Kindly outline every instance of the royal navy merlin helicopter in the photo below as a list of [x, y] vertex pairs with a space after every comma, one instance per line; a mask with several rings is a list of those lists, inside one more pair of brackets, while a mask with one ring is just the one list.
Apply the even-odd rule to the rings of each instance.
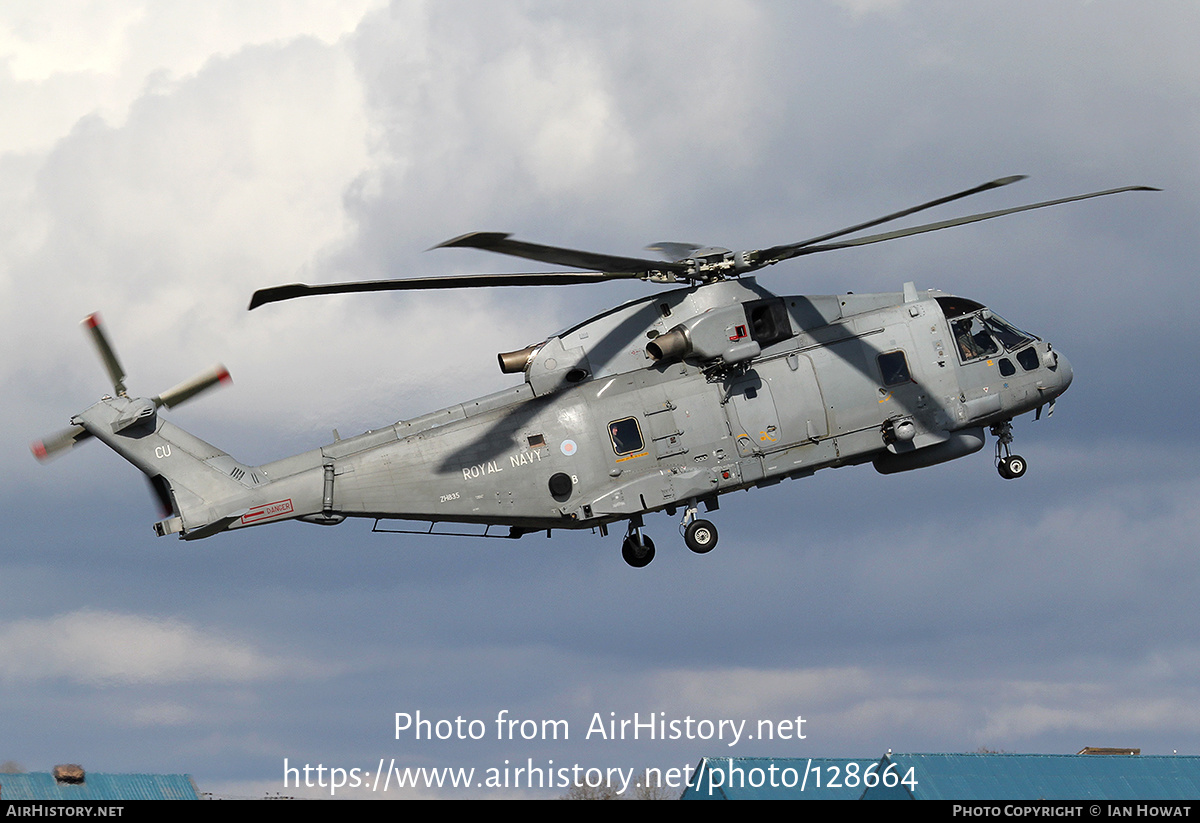
[[[114, 392], [71, 419], [71, 427], [32, 446], [43, 459], [95, 436], [147, 475], [167, 515], [154, 529], [187, 540], [288, 519], [333, 526], [350, 517], [373, 518], [377, 532], [433, 533], [437, 524], [484, 526], [482, 536], [513, 537], [558, 529], [593, 529], [605, 537], [613, 523], [627, 523], [621, 554], [632, 567], [651, 562], [656, 546], [642, 530], [648, 513], [682, 514], [680, 529], [688, 549], [703, 554], [717, 546], [718, 528], [698, 512], [716, 510], [720, 494], [812, 475], [820, 469], [868, 463], [884, 474], [922, 468], [975, 453], [985, 446], [985, 430], [995, 437], [995, 465], [1006, 480], [1022, 477], [1027, 463], [1011, 451], [1013, 418], [1052, 409], [1073, 378], [1070, 363], [1050, 343], [1011, 324], [979, 302], [906, 283], [898, 293], [781, 297], [759, 284], [752, 273], [799, 256], [875, 243], [1045, 207], [1149, 187], [1111, 189], [849, 239], [847, 235], [1023, 179], [1014, 175], [801, 242], [745, 252], [671, 242], [649, 247], [666, 261], [608, 255], [522, 242], [502, 233], [468, 233], [439, 247], [474, 248], [587, 271], [463, 275], [320, 285], [292, 284], [255, 291], [249, 308], [302, 296], [373, 291], [590, 283], [633, 278], [677, 287], [618, 306], [533, 345], [497, 355], [502, 373], [525, 375], [521, 385], [260, 466], [247, 465], [164, 420], [159, 413], [229, 378], [220, 366], [151, 399], [129, 396], [124, 372], [95, 314], [85, 320], [113, 382]], [[425, 530], [380, 527], [392, 520], [429, 524]]]

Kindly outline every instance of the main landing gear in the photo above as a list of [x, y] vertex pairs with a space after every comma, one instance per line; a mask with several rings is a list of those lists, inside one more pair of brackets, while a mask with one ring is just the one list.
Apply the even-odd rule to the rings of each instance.
[[655, 557], [655, 546], [651, 539], [641, 533], [640, 517], [635, 520], [631, 520], [629, 530], [622, 544], [622, 557], [631, 567], [640, 568], [647, 566]]
[[[716, 526], [710, 521], [697, 518], [698, 510], [695, 501], [689, 501], [680, 528], [685, 543], [692, 552], [699, 554], [707, 553], [717, 546], [718, 534]], [[653, 559], [655, 554], [654, 542], [642, 532], [643, 520], [639, 515], [630, 519], [628, 531], [622, 543], [622, 556], [629, 565], [638, 568], [646, 567]], [[710, 510], [716, 505], [709, 505]]]
[[1026, 461], [1022, 457], [1010, 454], [1010, 445], [1013, 440], [1011, 421], [1006, 421], [991, 426], [991, 433], [997, 438], [996, 447], [996, 463], [998, 472], [1003, 479], [1016, 479], [1021, 477], [1025, 474], [1027, 467]]

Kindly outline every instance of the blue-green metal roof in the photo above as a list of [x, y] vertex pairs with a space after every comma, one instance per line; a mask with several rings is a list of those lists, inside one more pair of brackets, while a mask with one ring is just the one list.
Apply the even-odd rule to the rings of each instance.
[[861, 799], [987, 800], [1070, 800], [1093, 799], [1126, 800], [1193, 800], [1200, 797], [1200, 756], [996, 754], [889, 754], [883, 759], [882, 764], [894, 764], [902, 778], [911, 767], [916, 790], [903, 785], [887, 788], [881, 785], [866, 790]]
[[87, 773], [85, 782], [78, 784], [59, 784], [49, 772], [0, 774], [0, 800], [48, 800], [73, 801], [96, 800], [200, 800], [197, 789], [189, 775], [142, 774], [111, 774]]
[[[715, 799], [744, 800], [790, 799], [795, 800], [857, 800], [864, 790], [860, 777], [868, 767], [879, 763], [877, 758], [790, 758], [718, 757], [702, 759], [680, 799], [685, 800]], [[847, 780], [848, 771], [857, 776]]]
[[[981, 801], [1010, 800], [1192, 800], [1200, 797], [1200, 756], [997, 754], [887, 754], [881, 759], [853, 758], [703, 758], [681, 799], [907, 799]], [[872, 787], [866, 787], [864, 778], [870, 765]], [[884, 786], [884, 774], [898, 785]]]

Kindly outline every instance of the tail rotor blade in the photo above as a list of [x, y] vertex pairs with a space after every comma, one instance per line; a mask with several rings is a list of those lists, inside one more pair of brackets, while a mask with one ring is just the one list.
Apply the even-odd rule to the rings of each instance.
[[176, 386], [169, 389], [153, 399], [156, 406], [174, 407], [217, 384], [231, 381], [231, 377], [227, 369], [222, 365], [218, 365]]
[[105, 333], [98, 313], [92, 313], [85, 318], [82, 323], [89, 333], [109, 374], [116, 394], [120, 396], [126, 395], [126, 388], [123, 381], [126, 375], [109, 342]]
[[31, 451], [38, 460], [43, 462], [53, 458], [92, 436], [90, 432], [81, 425], [75, 425], [38, 441], [31, 443]]

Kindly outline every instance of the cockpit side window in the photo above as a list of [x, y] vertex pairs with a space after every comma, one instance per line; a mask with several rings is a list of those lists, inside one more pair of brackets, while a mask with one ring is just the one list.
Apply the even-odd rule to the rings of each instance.
[[1038, 355], [1036, 349], [1032, 348], [1028, 348], [1023, 350], [1016, 355], [1018, 361], [1026, 371], [1032, 371], [1037, 369], [1040, 364]]
[[997, 345], [988, 332], [978, 313], [957, 319], [951, 322], [951, 326], [960, 358], [965, 362], [977, 359], [995, 353], [999, 350]]

